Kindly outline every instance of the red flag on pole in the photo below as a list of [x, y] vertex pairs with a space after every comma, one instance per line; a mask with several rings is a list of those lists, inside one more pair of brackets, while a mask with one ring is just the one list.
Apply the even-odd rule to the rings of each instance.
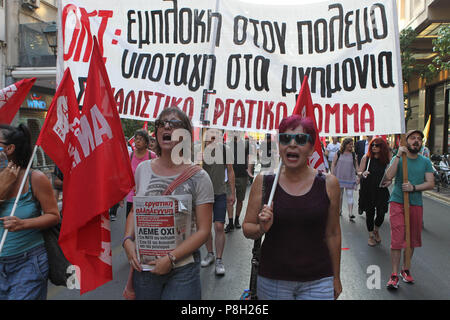
[[75, 137], [72, 153], [73, 166], [69, 175], [64, 178], [63, 196], [64, 206], [64, 214], [59, 241], [60, 246], [69, 261], [80, 268], [81, 294], [94, 289], [112, 279], [112, 264], [110, 228], [108, 214], [109, 209], [125, 197], [134, 185], [134, 179], [117, 108], [97, 41], [94, 36], [94, 43], [88, 75], [83, 106], [79, 120], [70, 125]]
[[296, 103], [293, 113], [301, 116], [302, 117], [308, 117], [313, 121], [316, 133], [314, 149], [314, 153], [309, 159], [309, 165], [315, 169], [325, 171], [324, 159], [320, 141], [319, 132], [317, 126], [311, 95], [308, 83], [308, 78], [309, 77], [305, 76]]
[[128, 142], [130, 145], [133, 151], [135, 151], [135, 138], [134, 136], [128, 140]]
[[41, 146], [63, 173], [64, 175], [68, 175], [72, 166], [72, 161], [69, 150], [73, 150], [73, 133], [70, 129], [70, 125], [79, 120], [80, 114], [74, 89], [74, 85], [69, 68], [64, 74], [47, 113], [45, 121], [35, 145]]
[[36, 78], [29, 79], [24, 79], [1, 90], [0, 91], [0, 123], [10, 124], [14, 118], [26, 96], [36, 80]]

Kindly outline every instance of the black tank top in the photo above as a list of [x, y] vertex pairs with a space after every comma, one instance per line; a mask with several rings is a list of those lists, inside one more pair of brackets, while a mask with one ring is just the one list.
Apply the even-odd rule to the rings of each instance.
[[[315, 178], [309, 193], [299, 196], [293, 196], [285, 192], [278, 183], [274, 196], [273, 203], [274, 220], [272, 226], [265, 236], [261, 250], [260, 266], [258, 274], [271, 279], [306, 282], [333, 276], [331, 258], [325, 239], [325, 235], [330, 201], [326, 191], [326, 177], [320, 172]], [[274, 175], [265, 175], [264, 180], [264, 203], [267, 203], [274, 180]]]

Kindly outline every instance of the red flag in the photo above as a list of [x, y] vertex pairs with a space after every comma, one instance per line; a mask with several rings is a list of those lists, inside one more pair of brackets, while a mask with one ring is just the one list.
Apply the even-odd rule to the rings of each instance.
[[309, 159], [309, 165], [315, 169], [325, 171], [324, 159], [321, 145], [320, 140], [319, 133], [316, 122], [312, 99], [308, 83], [308, 78], [309, 77], [305, 76], [301, 87], [299, 95], [297, 99], [296, 105], [294, 109], [293, 114], [295, 114], [312, 119], [315, 128], [316, 134], [315, 140], [314, 151], [313, 155]]
[[83, 106], [79, 121], [71, 126], [75, 136], [73, 155], [73, 166], [69, 175], [64, 178], [64, 214], [59, 241], [60, 246], [69, 261], [80, 268], [81, 294], [94, 289], [112, 279], [112, 265], [110, 227], [107, 210], [125, 197], [135, 184], [127, 148], [123, 142], [125, 138], [122, 129], [116, 103], [113, 96], [110, 84], [97, 41], [94, 36], [94, 43], [88, 75]]
[[135, 151], [135, 136], [134, 136], [128, 140], [129, 143], [133, 151]]
[[14, 118], [26, 96], [36, 80], [36, 78], [29, 79], [24, 79], [1, 90], [0, 91], [0, 123], [10, 124]]
[[74, 85], [69, 68], [64, 74], [47, 113], [45, 121], [35, 145], [41, 146], [63, 173], [64, 175], [68, 175], [72, 166], [72, 161], [69, 150], [73, 150], [73, 133], [70, 129], [70, 125], [79, 120], [80, 113], [74, 89]]

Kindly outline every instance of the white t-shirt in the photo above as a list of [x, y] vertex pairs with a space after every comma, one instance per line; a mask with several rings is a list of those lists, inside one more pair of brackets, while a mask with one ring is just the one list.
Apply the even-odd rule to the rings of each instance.
[[332, 162], [335, 156], [335, 155], [340, 148], [341, 144], [338, 142], [335, 144], [333, 144], [332, 142], [327, 145], [326, 149], [329, 153], [328, 154], [328, 161], [331, 162]]

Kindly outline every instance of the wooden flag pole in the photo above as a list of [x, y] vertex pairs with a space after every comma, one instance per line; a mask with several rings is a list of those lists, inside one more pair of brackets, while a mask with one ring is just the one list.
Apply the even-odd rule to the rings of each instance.
[[[405, 253], [405, 269], [409, 270], [411, 263], [411, 253], [410, 220], [410, 209], [409, 196], [409, 192], [404, 191], [403, 194], [404, 211], [405, 227], [406, 246]], [[407, 154], [403, 152], [402, 159], [403, 179], [403, 183], [408, 183], [408, 175]], [[401, 139], [401, 145], [406, 147], [406, 138], [404, 134], [402, 134]]]

